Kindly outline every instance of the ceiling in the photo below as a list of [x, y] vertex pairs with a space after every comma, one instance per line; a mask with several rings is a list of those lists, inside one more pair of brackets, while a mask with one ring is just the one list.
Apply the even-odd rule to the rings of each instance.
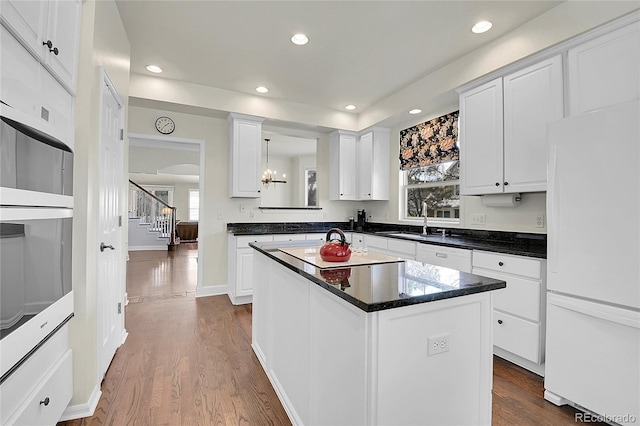
[[[155, 63], [165, 71], [157, 77], [182, 81], [238, 92], [342, 111], [347, 104], [357, 105], [356, 113], [360, 112], [427, 75], [558, 5], [560, 1], [213, 1], [190, 1], [118, 0], [117, 5], [131, 45], [131, 73], [151, 75], [144, 66]], [[491, 20], [495, 26], [488, 32], [480, 35], [471, 33], [470, 28], [478, 20]], [[297, 32], [304, 32], [311, 39], [306, 46], [295, 46], [289, 38]], [[254, 89], [260, 85], [268, 87], [269, 93], [260, 95]]]

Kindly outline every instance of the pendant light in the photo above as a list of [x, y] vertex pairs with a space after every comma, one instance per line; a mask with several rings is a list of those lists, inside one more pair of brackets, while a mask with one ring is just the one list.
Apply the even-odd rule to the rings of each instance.
[[280, 183], [287, 183], [285, 174], [282, 175], [282, 179], [277, 179], [277, 172], [274, 170], [270, 170], [269, 165], [269, 143], [270, 139], [265, 139], [266, 143], [266, 169], [263, 173], [261, 181], [267, 189], [271, 183], [275, 184]]

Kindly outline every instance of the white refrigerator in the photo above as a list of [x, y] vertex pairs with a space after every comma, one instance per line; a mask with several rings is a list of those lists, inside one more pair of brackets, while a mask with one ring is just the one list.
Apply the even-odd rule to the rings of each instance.
[[547, 197], [548, 239], [548, 275], [545, 398], [558, 405], [571, 404], [586, 411], [590, 418], [620, 424], [640, 424], [640, 113], [638, 101], [583, 115], [567, 118], [549, 125], [549, 177]]

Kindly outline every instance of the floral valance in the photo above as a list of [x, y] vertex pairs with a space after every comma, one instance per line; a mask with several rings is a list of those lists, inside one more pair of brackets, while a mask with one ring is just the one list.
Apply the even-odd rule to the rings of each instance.
[[400, 132], [400, 170], [407, 170], [422, 166], [450, 161], [458, 160], [459, 156], [459, 149], [457, 145], [458, 137], [458, 122], [459, 110], [442, 116], [406, 129]]

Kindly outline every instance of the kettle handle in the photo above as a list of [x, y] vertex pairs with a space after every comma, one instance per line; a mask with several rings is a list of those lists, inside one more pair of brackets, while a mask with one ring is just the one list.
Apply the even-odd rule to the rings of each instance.
[[326, 237], [326, 241], [329, 242], [331, 241], [331, 236], [335, 233], [339, 234], [341, 238], [340, 243], [341, 246], [348, 245], [345, 234], [344, 233], [341, 229], [336, 228], [332, 228], [327, 232]]

